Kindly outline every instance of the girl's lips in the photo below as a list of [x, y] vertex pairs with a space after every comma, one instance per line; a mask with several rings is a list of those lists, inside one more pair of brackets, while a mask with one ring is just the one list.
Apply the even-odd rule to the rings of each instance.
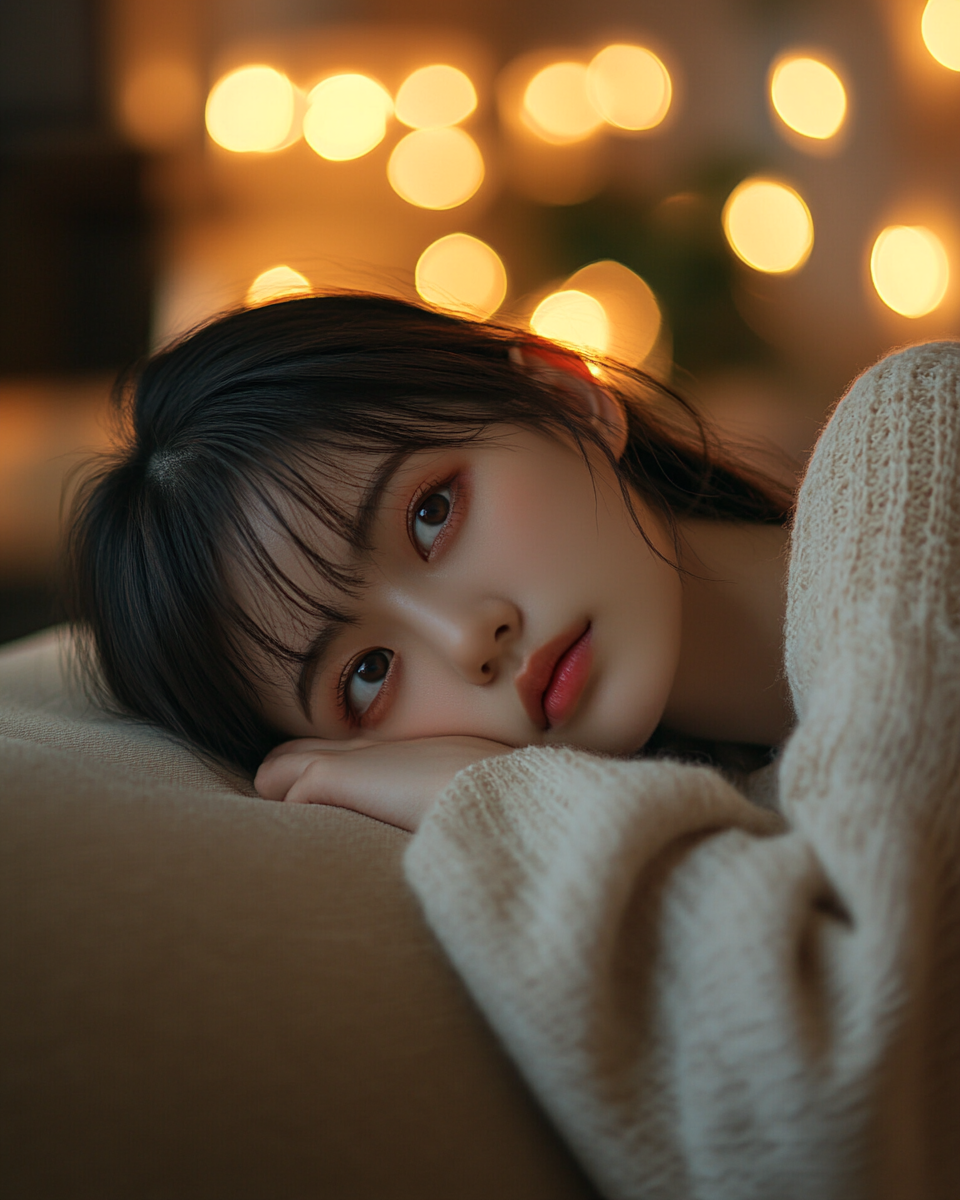
[[590, 624], [579, 622], [576, 627], [565, 631], [533, 653], [516, 678], [515, 685], [526, 710], [533, 723], [542, 730], [556, 726], [571, 714], [589, 676], [592, 659], [590, 644]]
[[561, 725], [574, 710], [589, 676], [592, 663], [591, 631], [590, 626], [559, 660], [543, 697], [543, 708], [550, 727]]

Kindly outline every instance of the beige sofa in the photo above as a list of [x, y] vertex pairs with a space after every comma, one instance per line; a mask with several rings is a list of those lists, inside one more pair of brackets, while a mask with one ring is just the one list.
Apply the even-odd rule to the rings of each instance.
[[2, 753], [2, 1085], [0, 1193], [11, 1200], [54, 1197], [106, 1200], [304, 1200], [409, 1197], [421, 1200], [562, 1200], [593, 1195], [443, 959], [402, 879], [400, 861], [406, 834], [342, 810], [267, 804], [236, 780], [219, 775], [155, 732], [102, 715], [82, 703], [70, 683], [69, 640], [51, 631], [0, 650], [0, 749]]

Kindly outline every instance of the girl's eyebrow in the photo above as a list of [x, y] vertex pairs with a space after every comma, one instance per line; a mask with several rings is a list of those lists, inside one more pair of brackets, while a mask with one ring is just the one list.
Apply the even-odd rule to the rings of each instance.
[[[337, 619], [327, 619], [313, 638], [303, 654], [303, 659], [296, 683], [296, 694], [299, 707], [307, 720], [312, 720], [310, 696], [314, 679], [324, 668], [332, 646], [344, 627], [350, 624], [350, 618], [345, 615]], [[388, 456], [373, 475], [358, 506], [358, 515], [354, 526], [352, 540], [360, 547], [366, 546], [371, 528], [378, 515], [384, 495], [396, 473], [413, 452], [413, 449], [402, 449]]]

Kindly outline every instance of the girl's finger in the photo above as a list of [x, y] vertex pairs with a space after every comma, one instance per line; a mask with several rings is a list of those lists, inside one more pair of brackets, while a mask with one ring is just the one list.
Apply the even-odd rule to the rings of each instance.
[[343, 797], [339, 796], [335, 781], [337, 764], [335, 755], [314, 754], [303, 765], [296, 777], [291, 783], [284, 797], [285, 803], [312, 804], [334, 804], [344, 807]]
[[280, 801], [285, 800], [289, 791], [312, 761], [325, 753], [321, 750], [300, 748], [299, 750], [288, 750], [282, 754], [268, 756], [261, 765], [255, 777], [254, 784], [257, 791], [263, 798]]

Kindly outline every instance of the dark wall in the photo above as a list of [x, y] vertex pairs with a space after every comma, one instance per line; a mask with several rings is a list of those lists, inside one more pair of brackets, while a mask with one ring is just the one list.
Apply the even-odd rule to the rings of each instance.
[[[104, 375], [146, 351], [149, 335], [151, 280], [151, 219], [144, 196], [144, 161], [111, 130], [103, 93], [101, 6], [91, 0], [0, 0], [0, 385], [27, 376]], [[10, 575], [10, 566], [0, 573], [0, 643], [46, 625], [59, 616], [51, 562], [48, 577]]]
[[0, 7], [0, 375], [108, 370], [142, 353], [148, 341], [150, 309], [150, 223], [143, 192], [143, 162], [110, 131], [102, 94], [100, 6], [89, 0], [4, 0]]

